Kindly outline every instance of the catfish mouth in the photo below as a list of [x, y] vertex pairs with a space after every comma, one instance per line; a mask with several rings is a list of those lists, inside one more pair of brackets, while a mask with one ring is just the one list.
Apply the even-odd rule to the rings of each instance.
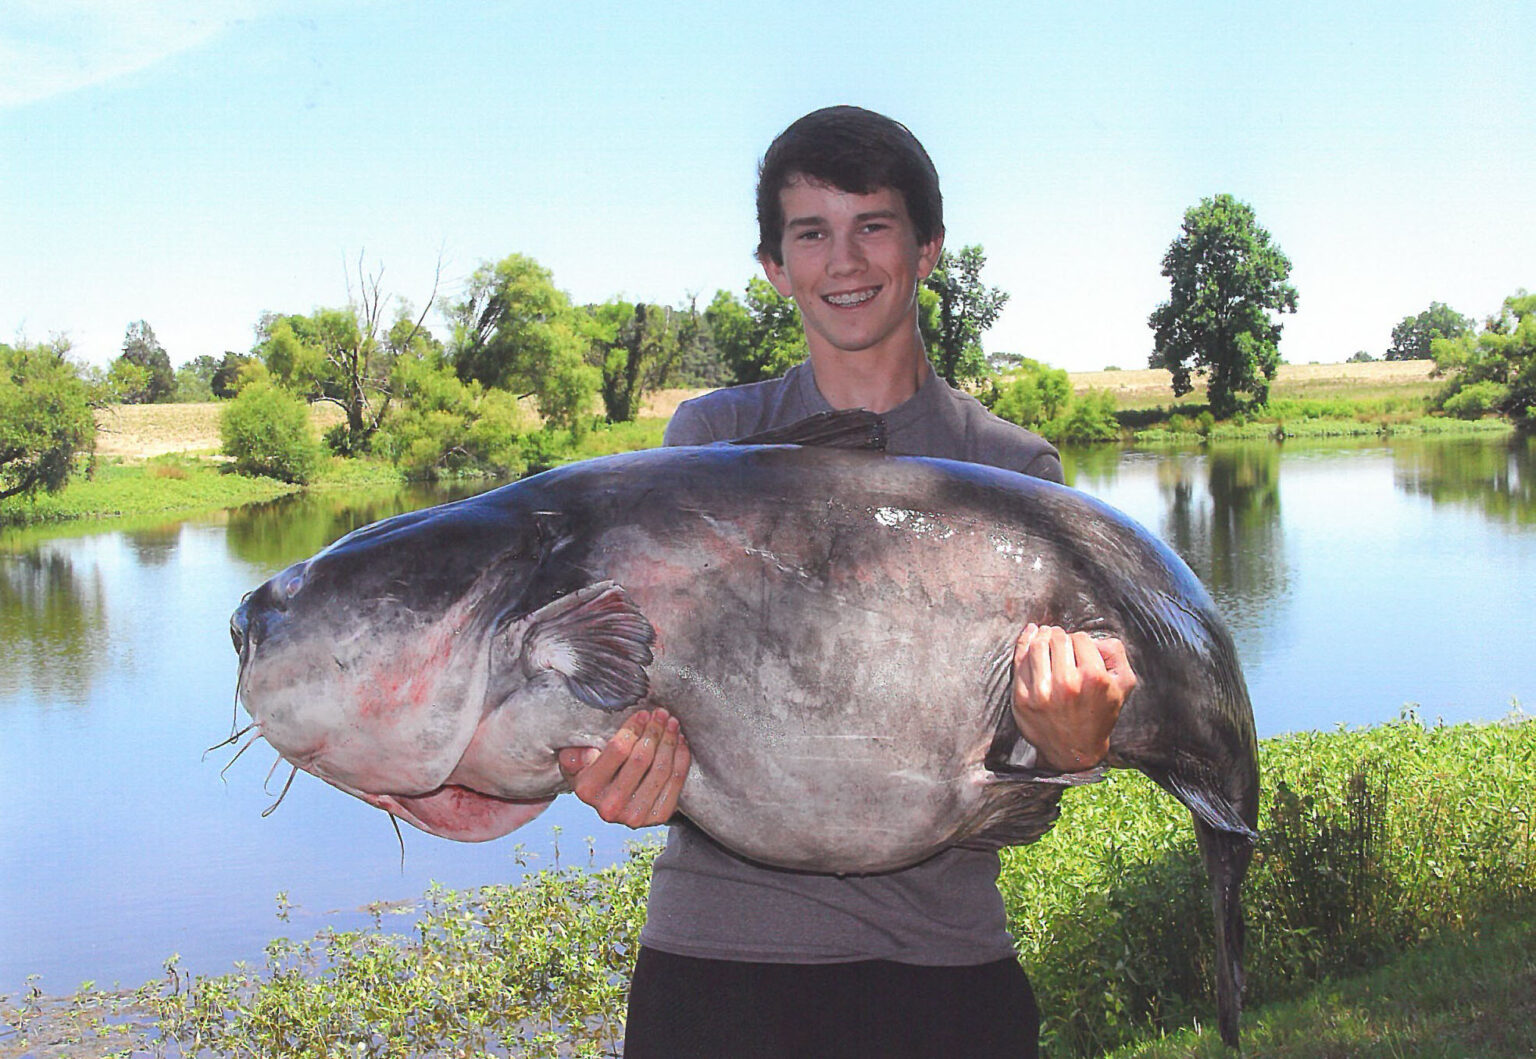
[[361, 799], [411, 824], [419, 829], [442, 838], [465, 842], [480, 842], [502, 837], [536, 817], [552, 802], [553, 798], [518, 800], [501, 798], [455, 784], [445, 784], [432, 791], [418, 796], [356, 793]]

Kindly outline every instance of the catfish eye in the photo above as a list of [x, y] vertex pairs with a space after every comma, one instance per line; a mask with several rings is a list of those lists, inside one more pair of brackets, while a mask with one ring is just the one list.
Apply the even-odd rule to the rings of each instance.
[[274, 601], [280, 604], [284, 604], [291, 600], [300, 590], [303, 586], [308, 563], [300, 563], [277, 576], [272, 583], [272, 590]]

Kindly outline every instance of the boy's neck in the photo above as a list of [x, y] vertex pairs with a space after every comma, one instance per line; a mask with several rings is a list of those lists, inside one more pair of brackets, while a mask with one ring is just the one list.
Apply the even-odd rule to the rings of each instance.
[[855, 352], [837, 350], [821, 353], [812, 348], [809, 358], [815, 383], [823, 398], [835, 409], [863, 408], [876, 413], [889, 412], [916, 394], [931, 370], [919, 338], [915, 345], [896, 352], [889, 350], [867, 350]]

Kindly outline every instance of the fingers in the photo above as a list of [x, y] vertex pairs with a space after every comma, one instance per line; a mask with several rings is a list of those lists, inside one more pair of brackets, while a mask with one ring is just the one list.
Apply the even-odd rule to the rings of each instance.
[[568, 783], [573, 781], [576, 774], [592, 764], [599, 757], [599, 751], [594, 748], [585, 747], [581, 748], [570, 747], [560, 750], [557, 756], [558, 766]]
[[565, 748], [559, 753], [560, 766], [580, 800], [594, 807], [603, 820], [638, 828], [663, 822], [673, 814], [692, 759], [677, 720], [661, 709], [634, 713], [599, 752], [590, 748]]
[[1136, 686], [1137, 678], [1130, 664], [1125, 645], [1118, 639], [1107, 639], [1099, 642], [1098, 646], [1103, 658], [1104, 665], [1112, 681], [1126, 694]]
[[1126, 697], [1136, 681], [1123, 643], [1117, 639], [1097, 639], [1085, 632], [1068, 633], [1060, 627], [1029, 624], [1015, 641], [1013, 713], [1021, 735], [1035, 747], [1041, 766], [1056, 771], [1077, 771], [1102, 761], [1109, 751], [1109, 738]]

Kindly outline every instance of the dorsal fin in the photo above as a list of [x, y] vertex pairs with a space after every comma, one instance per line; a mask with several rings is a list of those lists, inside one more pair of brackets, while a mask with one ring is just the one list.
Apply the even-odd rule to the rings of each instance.
[[884, 450], [886, 446], [886, 422], [880, 414], [862, 408], [818, 413], [782, 427], [774, 428], [734, 440], [731, 445], [770, 445], [779, 444], [858, 449]]

